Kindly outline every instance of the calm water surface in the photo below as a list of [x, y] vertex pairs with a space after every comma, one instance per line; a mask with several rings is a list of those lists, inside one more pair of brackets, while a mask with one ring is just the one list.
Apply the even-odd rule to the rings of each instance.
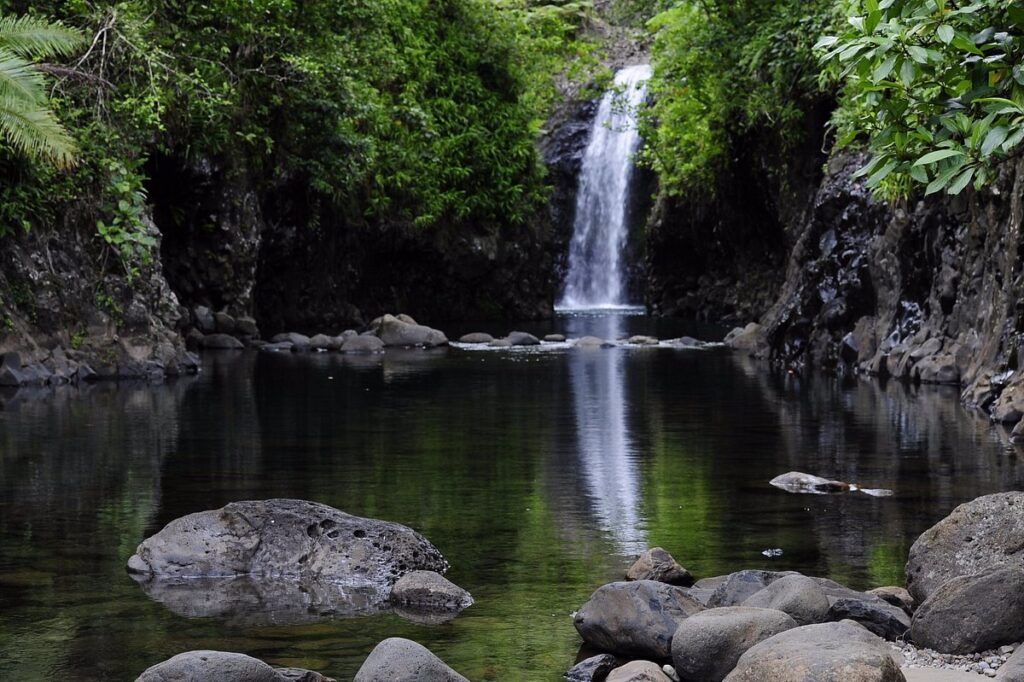
[[[242, 651], [278, 665], [309, 666], [345, 681], [379, 640], [392, 635], [415, 638], [472, 680], [557, 680], [575, 657], [580, 643], [569, 616], [598, 585], [619, 577], [636, 552], [660, 544], [699, 577], [753, 567], [801, 570], [862, 588], [902, 582], [902, 564], [915, 537], [959, 503], [979, 495], [1022, 487], [1024, 468], [1000, 431], [958, 406], [955, 391], [781, 375], [721, 350], [469, 351], [452, 348], [359, 358], [331, 355], [209, 354], [202, 375], [159, 387], [100, 385], [48, 395], [0, 393], [0, 680], [131, 680], [148, 666], [181, 651], [202, 648]], [[138, 542], [178, 516], [239, 499], [293, 497], [320, 501], [357, 515], [394, 520], [417, 528], [437, 545], [453, 565], [448, 577], [472, 592], [477, 603], [448, 625], [418, 625], [393, 614], [323, 620], [297, 625], [254, 626], [239, 618], [187, 617], [146, 596], [123, 569]], [[790, 495], [767, 485], [772, 476], [795, 469], [897, 491], [894, 497]], [[638, 332], [672, 335], [694, 330], [666, 328], [642, 316], [570, 316], [526, 329], [617, 336]], [[766, 548], [782, 548], [781, 558], [762, 557]]]

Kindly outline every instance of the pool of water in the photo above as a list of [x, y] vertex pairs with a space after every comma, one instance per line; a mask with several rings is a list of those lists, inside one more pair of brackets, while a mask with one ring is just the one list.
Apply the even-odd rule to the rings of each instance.
[[[955, 390], [781, 374], [724, 350], [641, 349], [472, 351], [451, 347], [434, 351], [391, 351], [381, 357], [238, 353], [206, 354], [201, 375], [156, 387], [101, 385], [43, 393], [0, 393], [0, 679], [131, 680], [148, 666], [184, 650], [207, 648], [245, 652], [277, 665], [305, 666], [347, 681], [376, 642], [391, 635], [416, 639], [472, 680], [556, 680], [574, 661], [581, 644], [569, 617], [599, 584], [619, 578], [638, 551], [661, 545], [699, 577], [746, 568], [790, 569], [826, 576], [859, 588], [902, 582], [902, 564], [915, 537], [958, 504], [979, 495], [1022, 487], [1024, 470], [1002, 431], [959, 407]], [[397, 521], [422, 531], [451, 561], [450, 578], [473, 593], [477, 603], [447, 625], [420, 625], [391, 614], [269, 625], [224, 617], [187, 617], [149, 598], [123, 568], [138, 542], [178, 516], [239, 499], [291, 497], [320, 501], [354, 514]], [[524, 330], [617, 337], [633, 333], [719, 335], [717, 330], [677, 328], [626, 312], [565, 316]], [[792, 495], [767, 485], [772, 477], [793, 469], [895, 491], [893, 497]], [[762, 555], [769, 547], [783, 550], [777, 558]]]

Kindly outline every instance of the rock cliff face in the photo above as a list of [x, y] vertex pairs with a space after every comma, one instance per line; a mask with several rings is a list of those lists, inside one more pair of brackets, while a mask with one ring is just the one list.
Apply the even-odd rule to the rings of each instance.
[[991, 412], [997, 420], [1014, 424], [1024, 413], [1024, 377], [1021, 372], [1021, 333], [1024, 329], [1024, 252], [1020, 246], [1024, 193], [1024, 161], [1009, 162], [992, 188], [951, 198], [930, 198], [899, 206], [875, 202], [861, 182], [851, 175], [866, 159], [839, 153], [830, 162], [806, 220], [797, 226], [782, 286], [772, 307], [759, 319], [760, 326], [739, 337], [738, 344], [796, 368], [808, 366], [860, 372], [918, 382], [955, 384], [964, 387], [963, 401]]

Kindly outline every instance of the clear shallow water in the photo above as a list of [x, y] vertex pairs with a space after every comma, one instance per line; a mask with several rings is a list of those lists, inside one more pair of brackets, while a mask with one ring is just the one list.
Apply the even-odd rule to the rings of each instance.
[[[242, 651], [280, 665], [302, 665], [348, 680], [375, 643], [389, 635], [416, 638], [472, 680], [556, 680], [573, 661], [580, 644], [569, 616], [598, 585], [620, 577], [634, 553], [647, 546], [662, 545], [699, 577], [754, 567], [801, 570], [862, 588], [901, 581], [906, 552], [916, 536], [963, 500], [1022, 486], [1024, 470], [998, 430], [957, 406], [956, 391], [778, 375], [728, 352], [657, 349], [485, 353], [450, 350], [391, 352], [379, 359], [324, 355], [213, 354], [205, 356], [202, 375], [160, 387], [93, 386], [82, 392], [60, 391], [43, 401], [28, 393], [0, 394], [0, 679], [130, 680], [148, 666], [183, 650], [205, 648]], [[449, 577], [472, 592], [477, 603], [448, 625], [418, 626], [391, 614], [289, 626], [250, 626], [209, 618], [186, 618], [149, 599], [123, 570], [137, 542], [178, 516], [237, 499], [295, 497], [321, 501], [351, 513], [403, 522], [425, 533], [452, 562]], [[522, 325], [527, 331], [616, 336], [650, 332], [666, 337], [710, 331], [672, 328], [637, 315], [565, 316], [545, 325]], [[789, 495], [766, 482], [791, 468], [896, 491], [895, 497]], [[778, 547], [784, 556], [768, 559], [760, 551]]]

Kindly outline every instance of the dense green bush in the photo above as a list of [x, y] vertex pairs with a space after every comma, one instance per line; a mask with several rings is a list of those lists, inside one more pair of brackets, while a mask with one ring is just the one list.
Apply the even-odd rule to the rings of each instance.
[[[533, 143], [555, 95], [554, 75], [590, 62], [588, 46], [577, 39], [592, 7], [585, 2], [540, 5], [522, 0], [209, 0], [127, 0], [97, 3], [84, 0], [0, 3], [0, 12], [45, 15], [83, 29], [89, 45], [62, 69], [53, 89], [53, 104], [81, 148], [81, 164], [72, 174], [58, 174], [0, 147], [0, 220], [3, 228], [53, 223], [60, 204], [76, 204], [76, 214], [91, 215], [103, 238], [118, 250], [130, 272], [132, 259], [145, 257], [146, 240], [139, 214], [145, 158], [157, 153], [187, 163], [210, 159], [248, 177], [257, 187], [301, 186], [308, 201], [352, 227], [394, 222], [435, 230], [527, 224], [544, 200], [545, 182]], [[47, 189], [43, 207], [36, 203], [42, 187]]]
[[649, 88], [654, 101], [647, 114], [645, 159], [658, 173], [664, 190], [671, 194], [710, 192], [715, 178], [724, 168], [738, 137], [757, 128], [777, 137], [783, 150], [794, 142], [810, 102], [829, 93], [829, 86], [820, 82], [813, 44], [833, 20], [833, 0], [683, 0], [651, 19], [648, 25], [655, 35], [652, 53], [653, 77]]
[[886, 197], [908, 196], [918, 186], [926, 186], [926, 194], [942, 191], [955, 195], [972, 183], [978, 189], [993, 179], [995, 165], [1016, 151], [1024, 137], [1024, 4], [1002, 0], [962, 2], [938, 0], [862, 0], [842, 2], [848, 21], [845, 32], [822, 38], [818, 44], [832, 75], [847, 83], [837, 119], [841, 145], [865, 137], [873, 158], [860, 172], [877, 192]]

